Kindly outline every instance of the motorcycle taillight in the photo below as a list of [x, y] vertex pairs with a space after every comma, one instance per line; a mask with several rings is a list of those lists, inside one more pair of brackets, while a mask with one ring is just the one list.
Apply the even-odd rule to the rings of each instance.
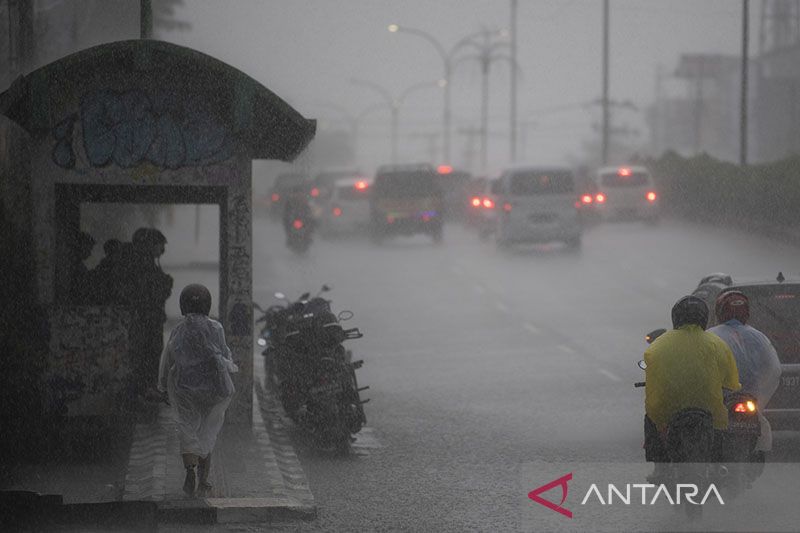
[[756, 404], [751, 400], [744, 402], [739, 402], [733, 406], [733, 411], [736, 413], [754, 413], [756, 410]]

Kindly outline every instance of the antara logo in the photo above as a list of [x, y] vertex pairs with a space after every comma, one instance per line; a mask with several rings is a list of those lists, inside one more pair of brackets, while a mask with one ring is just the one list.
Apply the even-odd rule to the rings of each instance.
[[[713, 496], [720, 505], [726, 505], [714, 483], [710, 484], [700, 498], [701, 490], [696, 484], [676, 484], [672, 491], [666, 484], [624, 484], [624, 489], [613, 484], [608, 484], [605, 499], [597, 484], [592, 483], [579, 505], [585, 505], [591, 500], [595, 500], [602, 505], [612, 505], [619, 503], [626, 505], [636, 504], [640, 501], [641, 505], [654, 505], [659, 501], [665, 501], [672, 505], [680, 505], [684, 503], [699, 505], [703, 505]], [[533, 501], [569, 518], [573, 518], [573, 512], [563, 506], [568, 494], [568, 483], [573, 479], [573, 473], [565, 475], [531, 491], [527, 496]], [[541, 494], [560, 486], [562, 497], [558, 504], [543, 498]], [[636, 491], [640, 491], [641, 500], [632, 497], [632, 491], [635, 496]]]
[[[562, 506], [568, 494], [568, 482], [572, 480], [573, 475], [570, 473], [566, 475], [540, 487], [531, 491], [528, 495], [529, 498], [534, 501], [569, 518], [573, 517], [572, 512]], [[540, 497], [541, 493], [546, 492], [556, 487], [557, 486], [561, 486], [562, 490], [562, 497], [560, 503], [557, 505], [550, 501]]]

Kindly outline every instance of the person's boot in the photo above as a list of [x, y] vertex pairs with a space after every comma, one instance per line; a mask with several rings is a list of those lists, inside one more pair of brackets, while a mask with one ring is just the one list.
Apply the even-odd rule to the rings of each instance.
[[209, 495], [212, 488], [212, 485], [207, 481], [210, 474], [211, 464], [211, 454], [209, 453], [205, 458], [201, 457], [199, 458], [198, 471], [198, 482], [197, 489], [198, 495], [203, 496]]
[[194, 496], [196, 489], [196, 467], [198, 463], [198, 457], [193, 454], [182, 454], [183, 461], [186, 471], [186, 475], [183, 487], [183, 491], [189, 496]]

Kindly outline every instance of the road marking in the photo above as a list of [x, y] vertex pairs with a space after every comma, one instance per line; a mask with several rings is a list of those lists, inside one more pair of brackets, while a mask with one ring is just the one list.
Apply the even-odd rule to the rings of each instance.
[[524, 329], [533, 334], [536, 335], [540, 334], [541, 332], [538, 328], [533, 325], [529, 323], [527, 323], [523, 325]]
[[623, 380], [622, 379], [611, 372], [607, 370], [600, 368], [601, 369], [597, 369], [598, 373], [599, 373], [607, 377], [613, 381], [619, 382]]
[[495, 306], [500, 312], [507, 313], [511, 310], [502, 302], [498, 301], [496, 303], [495, 301]]
[[576, 353], [575, 350], [570, 347], [566, 345], [558, 345], [557, 348], [567, 353], [573, 354]]

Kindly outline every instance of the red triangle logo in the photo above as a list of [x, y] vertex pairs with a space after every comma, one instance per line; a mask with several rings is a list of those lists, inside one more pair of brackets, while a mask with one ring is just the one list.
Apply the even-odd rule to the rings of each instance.
[[[568, 482], [572, 480], [572, 472], [566, 475], [531, 491], [528, 496], [531, 500], [544, 506], [569, 518], [574, 517], [571, 511], [561, 506], [566, 499], [568, 492]], [[562, 497], [559, 504], [554, 503], [541, 497], [540, 494], [548, 491], [560, 485], [562, 489]]]

